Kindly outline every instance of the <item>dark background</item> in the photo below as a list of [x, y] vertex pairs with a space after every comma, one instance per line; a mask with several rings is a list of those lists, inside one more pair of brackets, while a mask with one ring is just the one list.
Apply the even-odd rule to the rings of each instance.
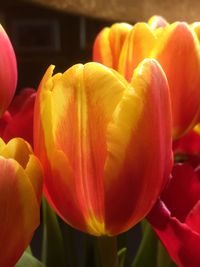
[[92, 60], [92, 45], [96, 35], [103, 27], [111, 25], [114, 22], [100, 20], [66, 13], [53, 10], [37, 5], [24, 3], [23, 1], [10, 1], [9, 0], [1, 2], [0, 13], [0, 19], [1, 23], [7, 31], [16, 53], [18, 66], [18, 75], [19, 73], [17, 91], [24, 87], [32, 87], [37, 88], [39, 82], [45, 71], [50, 64], [54, 64], [56, 67], [55, 72], [62, 71], [62, 72], [75, 63], [84, 63]]

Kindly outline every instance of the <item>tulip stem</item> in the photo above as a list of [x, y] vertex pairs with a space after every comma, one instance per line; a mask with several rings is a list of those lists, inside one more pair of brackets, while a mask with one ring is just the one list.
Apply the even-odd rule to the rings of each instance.
[[100, 257], [101, 267], [119, 267], [117, 251], [117, 238], [115, 237], [99, 237], [98, 239], [99, 253]]

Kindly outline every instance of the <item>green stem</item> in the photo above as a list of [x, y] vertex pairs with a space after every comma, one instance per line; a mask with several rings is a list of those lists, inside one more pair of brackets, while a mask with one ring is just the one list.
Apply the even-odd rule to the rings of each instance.
[[119, 267], [117, 251], [117, 238], [115, 237], [99, 237], [98, 239], [99, 253], [100, 257], [101, 267]]

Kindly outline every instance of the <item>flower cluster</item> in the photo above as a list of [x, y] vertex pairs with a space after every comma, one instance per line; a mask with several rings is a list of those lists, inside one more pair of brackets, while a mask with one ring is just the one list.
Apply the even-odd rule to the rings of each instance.
[[200, 211], [199, 207], [200, 193], [200, 187], [199, 169], [200, 159], [199, 155], [200, 151], [200, 145], [199, 126], [192, 130], [195, 125], [199, 123], [200, 101], [200, 45], [199, 43], [200, 23], [194, 23], [190, 25], [184, 22], [177, 22], [170, 24], [161, 17], [155, 16], [146, 23], [138, 23], [134, 26], [123, 23], [117, 23], [108, 28], [104, 28], [98, 35], [94, 43], [93, 56], [94, 60], [115, 69], [129, 81], [133, 73], [139, 62], [145, 58], [153, 58], [159, 62], [166, 75], [169, 86], [172, 112], [172, 129], [173, 151], [175, 162], [171, 175], [172, 176], [154, 207], [147, 217], [153, 228], [173, 259], [179, 266], [190, 267], [196, 267], [200, 266], [199, 246], [200, 242], [199, 236], [200, 230]]
[[[162, 17], [154, 16], [146, 23], [139, 23], [132, 25], [125, 23], [116, 23], [102, 30], [95, 39], [93, 50], [93, 61], [86, 64], [76, 64], [64, 72], [53, 75], [54, 65], [49, 67], [40, 83], [37, 91], [27, 87], [14, 97], [17, 80], [17, 71], [15, 55], [9, 39], [2, 27], [0, 29], [0, 82], [0, 214], [1, 222], [0, 245], [0, 266], [11, 267], [17, 262], [28, 245], [40, 221], [40, 204], [42, 192], [55, 212], [68, 224], [77, 229], [95, 236], [115, 236], [128, 230], [146, 217], [175, 263], [183, 267], [200, 267], [200, 127], [200, 50], [200, 23], [188, 24], [184, 22], [177, 22], [170, 24]], [[7, 240], [6, 249], [3, 243], [3, 239]]]

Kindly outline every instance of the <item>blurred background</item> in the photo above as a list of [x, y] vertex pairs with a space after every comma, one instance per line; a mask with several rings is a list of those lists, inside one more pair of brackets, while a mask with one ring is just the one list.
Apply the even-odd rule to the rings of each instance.
[[190, 22], [199, 20], [200, 8], [200, 1], [194, 0], [172, 0], [163, 1], [159, 0], [71, 0], [9, 0], [2, 1], [0, 9], [0, 21], [8, 33], [14, 47], [17, 57], [19, 75], [18, 86], [18, 90], [23, 87], [32, 87], [37, 88], [39, 82], [47, 67], [51, 64], [56, 65], [56, 71], [64, 71], [70, 66], [76, 63], [83, 63], [91, 60], [92, 54], [92, 45], [96, 35], [104, 26], [108, 26], [117, 21], [125, 21], [133, 24], [138, 21], [147, 21], [149, 17], [156, 14], [161, 15], [171, 22], [177, 20], [186, 20]]
[[56, 72], [61, 71], [65, 71], [67, 68], [76, 63], [83, 63], [92, 60], [92, 45], [95, 37], [102, 27], [112, 24], [111, 20], [105, 20], [88, 17], [81, 15], [73, 14], [46, 6], [24, 1], [14, 1], [4, 1], [1, 3], [0, 14], [0, 21], [6, 30], [10, 38], [16, 53], [18, 66], [18, 75], [19, 73], [17, 91], [24, 87], [30, 87], [37, 88], [39, 82], [45, 71], [50, 64], [54, 64], [56, 67]]

